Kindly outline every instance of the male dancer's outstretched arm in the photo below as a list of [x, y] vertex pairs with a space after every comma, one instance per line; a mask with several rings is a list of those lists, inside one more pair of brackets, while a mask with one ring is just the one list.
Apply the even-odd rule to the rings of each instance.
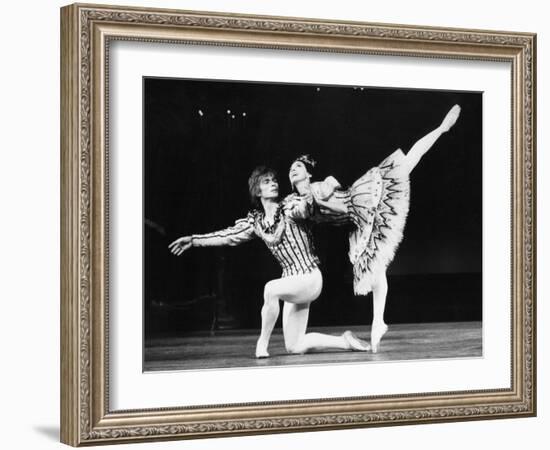
[[230, 246], [235, 246], [248, 241], [255, 237], [254, 228], [249, 218], [243, 218], [236, 221], [235, 225], [221, 230], [205, 234], [194, 234], [190, 236], [185, 236], [177, 239], [169, 245], [170, 250], [174, 255], [179, 256], [185, 251], [192, 247]]

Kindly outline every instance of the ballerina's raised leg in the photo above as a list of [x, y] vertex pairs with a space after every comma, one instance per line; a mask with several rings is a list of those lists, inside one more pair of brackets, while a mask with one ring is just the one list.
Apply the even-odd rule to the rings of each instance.
[[[449, 111], [443, 120], [440, 126], [423, 137], [414, 144], [404, 157], [403, 160], [394, 170], [393, 176], [407, 178], [420, 161], [423, 156], [427, 153], [442, 134], [448, 131], [456, 123], [461, 111], [460, 105], [454, 105]], [[371, 345], [373, 353], [378, 352], [381, 339], [387, 331], [388, 327], [384, 320], [384, 314], [388, 287], [385, 267], [375, 275], [372, 282], [373, 300], [373, 320], [371, 330]]]
[[457, 122], [461, 109], [459, 105], [454, 105], [449, 111], [439, 127], [426, 135], [415, 143], [407, 153], [405, 156], [405, 161], [403, 167], [406, 171], [409, 175], [422, 158], [428, 151], [443, 133], [447, 132]]

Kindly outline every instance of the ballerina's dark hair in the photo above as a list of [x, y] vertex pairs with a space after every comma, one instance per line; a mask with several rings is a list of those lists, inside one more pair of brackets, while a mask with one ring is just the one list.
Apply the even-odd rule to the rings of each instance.
[[313, 170], [317, 163], [309, 154], [304, 154], [299, 156], [292, 162], [299, 162], [303, 163], [307, 171], [312, 175], [313, 175]]
[[250, 199], [252, 204], [255, 208], [260, 208], [261, 204], [258, 196], [260, 192], [259, 186], [262, 177], [269, 175], [271, 175], [275, 178], [277, 178], [277, 172], [273, 169], [269, 167], [265, 166], [259, 166], [254, 169], [249, 178], [248, 182]]

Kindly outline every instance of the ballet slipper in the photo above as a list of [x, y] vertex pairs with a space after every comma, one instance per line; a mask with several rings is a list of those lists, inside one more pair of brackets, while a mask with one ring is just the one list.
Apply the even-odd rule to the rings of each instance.
[[360, 339], [356, 336], [349, 330], [348, 330], [343, 333], [344, 338], [350, 347], [351, 350], [358, 351], [368, 351], [372, 348], [365, 340]]
[[446, 132], [450, 130], [450, 129], [456, 122], [457, 121], [461, 111], [461, 109], [459, 105], [454, 105], [450, 110], [444, 119], [441, 125], [442, 132]]
[[373, 324], [371, 331], [371, 345], [373, 354], [378, 352], [380, 342], [385, 333], [388, 331], [388, 326], [384, 323], [380, 324]]
[[258, 359], [264, 358], [268, 358], [270, 356], [267, 350], [267, 346], [263, 344], [260, 340], [258, 340], [256, 348], [255, 357]]

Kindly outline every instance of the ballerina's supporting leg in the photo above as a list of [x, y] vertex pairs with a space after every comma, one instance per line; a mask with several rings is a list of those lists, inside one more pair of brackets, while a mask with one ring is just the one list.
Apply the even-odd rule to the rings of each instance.
[[373, 285], [373, 320], [371, 330], [371, 345], [373, 353], [377, 353], [381, 339], [387, 331], [388, 327], [384, 321], [384, 314], [388, 287], [386, 273], [384, 270], [377, 278]]
[[[457, 121], [461, 111], [460, 105], [454, 105], [446, 115], [439, 127], [429, 133], [416, 142], [405, 156], [404, 162], [401, 166], [403, 171], [402, 175], [408, 176], [427, 152], [442, 134], [448, 131]], [[376, 277], [373, 287], [373, 321], [371, 331], [371, 343], [373, 354], [378, 351], [380, 341], [386, 332], [388, 328], [383, 319], [387, 292], [388, 288], [385, 270], [383, 273]]]
[[407, 175], [412, 171], [424, 155], [433, 145], [441, 135], [449, 130], [456, 122], [460, 114], [460, 106], [454, 105], [447, 114], [440, 126], [426, 135], [415, 143], [408, 152], [405, 157], [404, 169]]

